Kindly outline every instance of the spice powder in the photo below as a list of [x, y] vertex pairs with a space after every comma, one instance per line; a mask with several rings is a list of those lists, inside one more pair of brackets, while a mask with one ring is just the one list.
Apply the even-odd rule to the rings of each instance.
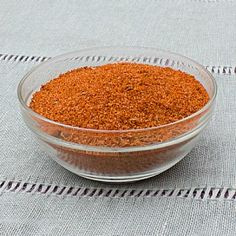
[[[29, 106], [34, 111], [51, 120], [71, 126], [67, 127], [44, 121], [38, 120], [41, 129], [48, 134], [66, 141], [93, 146], [124, 147], [143, 146], [165, 141], [187, 132], [197, 126], [202, 114], [172, 125], [163, 126], [187, 117], [201, 109], [209, 100], [209, 96], [204, 87], [191, 75], [173, 69], [149, 65], [129, 63], [117, 63], [94, 67], [85, 67], [76, 69], [63, 74], [44, 85], [34, 94]], [[160, 167], [172, 162], [179, 156], [179, 150], [188, 146], [193, 141], [189, 140], [170, 146], [172, 147], [136, 152], [99, 152], [78, 150], [48, 143], [56, 151], [59, 158], [66, 163], [79, 169], [83, 172], [114, 176], [132, 174], [136, 174]], [[72, 127], [87, 128], [79, 129]], [[114, 132], [119, 130], [124, 132]], [[111, 132], [105, 131], [114, 130]]]
[[184, 118], [198, 111], [208, 102], [209, 98], [208, 94], [204, 87], [193, 76], [186, 73], [168, 68], [142, 64], [126, 63], [118, 63], [114, 64], [109, 64], [97, 67], [85, 67], [73, 70], [61, 75], [42, 86], [40, 90], [34, 94], [29, 107], [41, 115], [51, 120], [76, 127], [103, 130], [121, 130], [138, 129], [154, 127], [174, 122]]

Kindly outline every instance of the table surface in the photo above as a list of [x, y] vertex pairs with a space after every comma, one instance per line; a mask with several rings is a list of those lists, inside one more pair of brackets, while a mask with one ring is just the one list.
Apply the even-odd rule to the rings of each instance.
[[[1, 157], [0, 162], [0, 235], [223, 235], [235, 235], [236, 225], [236, 105], [236, 1], [224, 0], [162, 0], [135, 1], [122, 0], [62, 1], [58, 0], [52, 1], [40, 0], [13, 1], [1, 0], [0, 5], [0, 144]], [[92, 47], [113, 45], [142, 46], [160, 48], [185, 55], [204, 65], [215, 77], [219, 88], [215, 113], [210, 124], [191, 153], [182, 161], [161, 175], [144, 181], [128, 184], [106, 184], [83, 179], [62, 168], [41, 151], [22, 121], [16, 94], [16, 87], [21, 77], [34, 66], [49, 58], [67, 52]]]

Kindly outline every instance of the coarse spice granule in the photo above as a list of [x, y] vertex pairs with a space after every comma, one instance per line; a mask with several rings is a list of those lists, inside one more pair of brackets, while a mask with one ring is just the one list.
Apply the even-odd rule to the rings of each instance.
[[54, 121], [73, 126], [84, 128], [103, 130], [123, 130], [149, 128], [171, 123], [187, 117], [201, 109], [209, 100], [209, 95], [203, 86], [193, 76], [178, 70], [150, 65], [130, 63], [117, 63], [94, 67], [85, 67], [76, 69], [60, 75], [56, 78], [43, 85], [39, 91], [34, 94], [29, 106], [32, 110], [49, 119]]

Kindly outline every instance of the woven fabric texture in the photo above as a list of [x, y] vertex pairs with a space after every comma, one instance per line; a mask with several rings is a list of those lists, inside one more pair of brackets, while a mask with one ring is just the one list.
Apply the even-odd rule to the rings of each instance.
[[[66, 1], [58, 0], [52, 1], [40, 0], [11, 1], [4, 0], [0, 2], [0, 150], [0, 235], [135, 235], [235, 235], [236, 227], [236, 157], [236, 105], [236, 46], [235, 41], [236, 1], [224, 0], [153, 0], [147, 1], [139, 0], [105, 1], [107, 0], [78, 1], [72, 0]], [[19, 81], [31, 68], [50, 57], [69, 51], [104, 45], [123, 45], [156, 47], [186, 55], [204, 65], [214, 74], [219, 88], [215, 113], [210, 124], [202, 135], [197, 145], [188, 156], [172, 168], [160, 175], [147, 180], [128, 184], [105, 184], [80, 178], [61, 167], [39, 148], [31, 133], [26, 127], [20, 114], [16, 91]]]
[[57, 0], [53, 1], [41, 0], [36, 2], [31, 0], [27, 0], [20, 2], [2, 0], [0, 4], [0, 33], [3, 37], [0, 37], [1, 53], [21, 54], [31, 55], [52, 56], [77, 49], [105, 45], [131, 45], [155, 47], [164, 49], [180, 53], [196, 60], [203, 64], [210, 65], [236, 65], [235, 23], [236, 21], [236, 2], [224, 0], [150, 0], [147, 2], [142, 0], [120, 1], [112, 0], [108, 1], [104, 0], [80, 1], [68, 0], [70, 1]]
[[159, 235], [174, 235], [178, 236], [187, 235], [199, 236], [231, 235], [235, 235], [235, 202], [213, 201], [201, 201], [189, 199], [155, 198], [83, 198], [71, 197], [61, 198], [51, 196], [47, 197], [34, 194], [30, 195], [20, 194], [6, 193], [1, 196], [0, 207], [5, 210], [0, 212], [0, 235], [62, 235], [95, 235], [104, 236], [111, 235], [115, 236], [120, 235], [127, 235], [131, 236], [142, 235], [154, 236]]

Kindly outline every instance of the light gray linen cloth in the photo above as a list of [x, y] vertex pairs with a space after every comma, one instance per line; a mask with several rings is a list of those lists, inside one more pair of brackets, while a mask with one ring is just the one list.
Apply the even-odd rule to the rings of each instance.
[[128, 235], [132, 236], [143, 235], [153, 236], [166, 235], [192, 235], [196, 236], [235, 235], [235, 203], [230, 201], [202, 201], [189, 199], [155, 198], [85, 198], [67, 197], [63, 199], [52, 196], [48, 197], [35, 194], [27, 196], [20, 193], [16, 194], [12, 193], [5, 193], [1, 198], [0, 205], [1, 209], [0, 214], [1, 221], [0, 226], [0, 234], [5, 235], [95, 235], [103, 236], [110, 235]]
[[[0, 207], [0, 235], [236, 235], [236, 206], [235, 202], [236, 190], [236, 75], [235, 70], [236, 56], [236, 1], [218, 0], [116, 1], [28, 1], [17, 2], [2, 0], [0, 4], [0, 53], [4, 54], [0, 59]], [[62, 168], [42, 152], [22, 120], [16, 95], [16, 87], [23, 75], [40, 62], [20, 59], [22, 55], [51, 56], [73, 50], [100, 45], [133, 45], [157, 47], [177, 52], [188, 56], [207, 66], [228, 66], [232, 68], [230, 76], [219, 73], [214, 73], [219, 89], [216, 110], [212, 120], [194, 150], [178, 164], [159, 176], [140, 182], [120, 185], [104, 184], [83, 179]], [[69, 195], [69, 188], [75, 189], [84, 187], [88, 193], [80, 191]], [[150, 194], [151, 191], [163, 190], [162, 194]], [[14, 61], [13, 57], [9, 59], [10, 54], [20, 56]], [[100, 190], [109, 194], [99, 194]], [[128, 192], [122, 192], [124, 188]]]
[[2, 0], [0, 3], [0, 29], [1, 35], [0, 39], [1, 51], [0, 53], [51, 56], [78, 49], [103, 45], [127, 45], [146, 46], [160, 48], [180, 53], [196, 60], [203, 64], [210, 65], [229, 65], [236, 64], [235, 24], [236, 14], [236, 1], [224, 0], [132, 0], [124, 0], [120, 1], [112, 0], [93, 0], [87, 1], [79, 0], [56, 0], [52, 1], [44, 0], [35, 1], [31, 0], [17, 1]]

